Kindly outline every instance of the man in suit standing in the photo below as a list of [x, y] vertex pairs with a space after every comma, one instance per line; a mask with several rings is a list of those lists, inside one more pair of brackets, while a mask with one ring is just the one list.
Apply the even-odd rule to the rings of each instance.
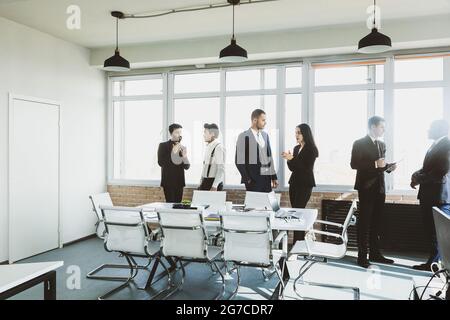
[[[379, 246], [379, 238], [384, 205], [385, 201], [385, 188], [384, 171], [390, 173], [396, 169], [396, 164], [386, 164], [385, 159], [386, 147], [385, 143], [379, 140], [383, 135], [385, 130], [385, 122], [383, 118], [376, 116], [369, 118], [368, 124], [369, 132], [365, 137], [354, 142], [352, 151], [351, 162], [351, 168], [357, 170], [355, 188], [358, 192], [360, 208], [358, 223], [358, 265], [367, 268], [371, 265], [368, 261], [384, 263], [393, 263], [393, 260], [387, 259], [381, 254]], [[367, 258], [368, 250], [369, 251], [369, 261]]]
[[266, 124], [266, 113], [260, 109], [255, 109], [251, 115], [251, 128], [245, 131], [240, 134], [237, 141], [235, 161], [236, 166], [241, 175], [241, 183], [244, 183], [247, 191], [264, 192], [270, 193], [273, 188], [278, 188], [278, 181], [274, 166], [269, 137], [267, 133], [263, 131]]
[[173, 203], [179, 203], [182, 201], [183, 193], [183, 189], [185, 185], [185, 173], [184, 171], [189, 169], [190, 165], [187, 155], [186, 148], [181, 144], [182, 136], [182, 126], [178, 124], [171, 124], [169, 127], [170, 139], [166, 142], [160, 143], [158, 150], [158, 163], [161, 168], [161, 185], [163, 188], [166, 202]]
[[437, 120], [432, 123], [428, 132], [429, 138], [434, 141], [432, 145], [425, 156], [422, 168], [414, 173], [411, 178], [411, 187], [415, 189], [417, 185], [420, 185], [418, 196], [420, 203], [424, 229], [430, 242], [430, 255], [428, 259], [424, 264], [413, 266], [414, 269], [430, 271], [432, 263], [437, 260], [438, 254], [436, 235], [432, 208], [435, 206], [445, 209], [450, 202], [450, 187], [449, 162], [450, 142], [448, 138], [449, 126], [445, 120]]

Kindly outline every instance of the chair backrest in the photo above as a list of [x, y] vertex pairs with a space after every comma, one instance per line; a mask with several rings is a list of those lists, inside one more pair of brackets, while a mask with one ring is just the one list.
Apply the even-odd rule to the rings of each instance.
[[270, 212], [226, 212], [221, 214], [220, 218], [224, 241], [224, 260], [247, 264], [260, 265], [268, 266], [272, 264], [272, 234], [270, 222]]
[[202, 211], [198, 210], [170, 209], [157, 209], [158, 218], [162, 233], [161, 240], [162, 253], [166, 256], [171, 256], [189, 259], [207, 259], [207, 237], [203, 222]]
[[210, 205], [207, 209], [209, 211], [224, 211], [226, 207], [226, 191], [206, 191], [194, 190], [193, 195], [192, 202], [192, 206], [201, 206]]
[[433, 213], [435, 225], [436, 233], [437, 240], [440, 253], [442, 266], [446, 269], [450, 275], [450, 216], [446, 214], [436, 207], [433, 207]]
[[90, 199], [93, 207], [93, 211], [95, 214], [97, 218], [96, 229], [96, 233], [98, 237], [103, 239], [105, 231], [102, 214], [101, 211], [100, 206], [113, 206], [113, 203], [109, 193], [105, 192], [107, 193], [103, 193], [89, 196]]
[[258, 192], [247, 191], [245, 197], [244, 203], [246, 208], [250, 208], [258, 210], [268, 210], [272, 209], [269, 198], [269, 194], [268, 193]]
[[341, 234], [345, 242], [346, 245], [348, 241], [348, 235], [347, 231], [348, 227], [352, 224], [354, 224], [353, 221], [355, 217], [354, 216], [355, 213], [357, 209], [357, 201], [355, 200], [353, 200], [345, 220], [343, 224], [342, 233], [343, 234]]
[[150, 235], [144, 217], [143, 208], [120, 207], [106, 206], [100, 206], [105, 227], [105, 246], [106, 250], [111, 251], [148, 255], [148, 243], [150, 240]]

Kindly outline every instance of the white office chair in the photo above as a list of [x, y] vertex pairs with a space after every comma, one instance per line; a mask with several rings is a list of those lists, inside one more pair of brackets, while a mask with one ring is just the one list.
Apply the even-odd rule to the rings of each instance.
[[[170, 273], [165, 265], [160, 259], [160, 242], [152, 240], [151, 234], [148, 229], [144, 216], [144, 208], [139, 208], [104, 206], [100, 206], [101, 211], [105, 228], [104, 246], [106, 251], [120, 253], [127, 261], [130, 274], [121, 285], [100, 296], [98, 299], [103, 300], [129, 285], [134, 279], [138, 273], [139, 269], [142, 269], [136, 262], [134, 258], [136, 257], [149, 259], [149, 264], [153, 259], [157, 259], [165, 270], [169, 279], [169, 284], [171, 281]], [[157, 293], [155, 297], [169, 289], [170, 287], [167, 288]], [[138, 287], [138, 289], [145, 290], [145, 287]]]
[[[326, 284], [314, 282], [308, 282], [303, 279], [304, 274], [317, 262], [322, 262], [326, 263], [329, 259], [337, 260], [342, 258], [346, 255], [348, 239], [347, 230], [349, 226], [356, 223], [356, 218], [354, 217], [357, 207], [357, 203], [354, 199], [343, 224], [334, 223], [328, 221], [316, 220], [316, 223], [324, 225], [329, 225], [341, 228], [342, 232], [339, 234], [312, 229], [305, 236], [305, 240], [297, 241], [288, 255], [297, 255], [304, 258], [306, 261], [299, 270], [299, 275], [294, 281], [294, 291], [301, 299], [308, 299], [300, 295], [297, 289], [297, 283], [301, 280], [302, 284], [306, 285], [339, 289], [350, 289], [354, 291], [354, 300], [359, 300], [360, 296], [359, 288], [353, 287], [348, 287], [330, 284]], [[335, 244], [316, 241], [315, 235], [320, 235], [337, 238], [341, 240], [343, 244]]]
[[204, 206], [208, 205], [207, 211], [225, 211], [226, 205], [226, 191], [208, 191], [194, 190], [193, 195], [192, 202], [192, 206]]
[[221, 292], [215, 297], [215, 301], [222, 296], [225, 289], [225, 280], [223, 275], [216, 263], [217, 258], [221, 255], [221, 248], [208, 245], [208, 239], [201, 210], [167, 209], [157, 210], [161, 233], [161, 251], [164, 256], [168, 258], [173, 258], [180, 263], [182, 274], [181, 282], [177, 286], [171, 285], [174, 289], [166, 298], [170, 295], [181, 289], [186, 274], [183, 261], [207, 263], [213, 271], [217, 271], [220, 275], [222, 282]]
[[[103, 218], [100, 206], [105, 206], [112, 207], [113, 203], [109, 193], [104, 193], [88, 196], [92, 204], [94, 214], [96, 215], [97, 220], [95, 225], [97, 237], [104, 240], [105, 236], [105, 227]], [[127, 277], [115, 276], [110, 276], [96, 275], [100, 272], [105, 269], [129, 269], [129, 264], [103, 264], [88, 273], [86, 277], [89, 279], [105, 280], [112, 281], [123, 281], [127, 280]], [[139, 268], [144, 269], [148, 267], [148, 266], [139, 266]]]
[[278, 294], [282, 299], [284, 290], [284, 285], [282, 277], [283, 269], [281, 271], [278, 263], [282, 255], [282, 251], [273, 249], [273, 240], [269, 212], [249, 212], [245, 213], [239, 212], [228, 212], [220, 214], [224, 242], [223, 260], [227, 263], [231, 263], [237, 272], [237, 283], [236, 288], [229, 299], [233, 299], [239, 291], [240, 281], [240, 266], [262, 268], [263, 270], [275, 270], [281, 284], [281, 290]]
[[258, 192], [246, 191], [245, 198], [244, 202], [245, 208], [249, 208], [259, 210], [268, 210], [272, 208], [269, 200], [268, 193]]

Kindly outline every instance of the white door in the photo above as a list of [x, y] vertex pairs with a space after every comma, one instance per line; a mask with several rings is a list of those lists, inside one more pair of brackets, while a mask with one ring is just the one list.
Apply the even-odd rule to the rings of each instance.
[[57, 103], [24, 97], [11, 96], [9, 108], [9, 259], [10, 263], [59, 247], [59, 182], [60, 160], [60, 131], [59, 127], [60, 107]]

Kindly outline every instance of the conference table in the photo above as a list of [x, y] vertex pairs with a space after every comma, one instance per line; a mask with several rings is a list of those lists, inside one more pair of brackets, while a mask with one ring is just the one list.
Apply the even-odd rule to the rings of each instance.
[[[282, 256], [279, 263], [283, 272], [282, 276], [284, 284], [288, 282], [290, 277], [288, 269], [283, 267], [288, 255], [288, 238], [286, 232], [291, 231], [308, 231], [312, 229], [318, 215], [318, 209], [281, 208], [283, 211], [294, 212], [298, 219], [288, 219], [275, 217], [275, 213], [271, 211], [271, 229], [278, 232], [277, 239], [282, 238]], [[158, 222], [157, 211], [163, 209], [172, 209], [173, 203], [154, 202], [138, 206], [144, 209], [144, 218], [149, 225], [157, 226]], [[197, 205], [197, 209], [203, 210], [203, 215], [205, 228], [208, 234], [213, 235], [220, 229], [220, 221], [217, 217], [218, 212]], [[159, 260], [155, 260], [147, 282], [146, 288], [148, 288], [154, 283], [166, 275], [163, 271], [155, 278], [156, 270], [159, 264]], [[277, 294], [281, 288], [281, 283], [278, 284], [271, 298], [276, 300]], [[176, 269], [176, 265], [172, 259], [167, 259], [171, 266], [169, 269], [170, 272]], [[238, 208], [234, 204], [233, 208]], [[231, 210], [238, 212], [240, 210]], [[241, 212], [244, 214], [247, 212]]]

